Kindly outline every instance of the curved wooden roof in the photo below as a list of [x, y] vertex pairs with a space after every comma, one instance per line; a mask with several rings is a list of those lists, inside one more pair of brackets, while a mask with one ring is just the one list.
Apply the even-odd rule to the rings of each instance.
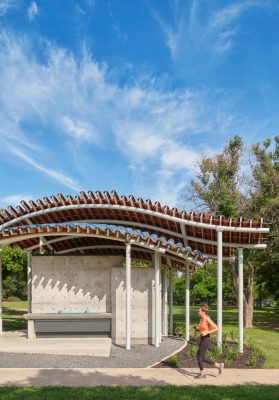
[[[132, 196], [119, 196], [116, 191], [102, 193], [98, 191], [94, 193], [90, 191], [86, 193], [82, 191], [76, 198], [70, 195], [66, 197], [60, 194], [29, 202], [21, 201], [19, 205], [15, 208], [11, 206], [0, 212], [0, 231], [5, 228], [18, 227], [28, 224], [56, 224], [68, 222], [79, 222], [104, 223], [131, 227], [141, 230], [147, 230], [150, 234], [163, 235], [168, 239], [172, 239], [176, 242], [182, 241], [185, 247], [188, 245], [213, 258], [217, 255], [217, 229], [223, 230], [223, 257], [234, 257], [234, 247], [243, 247], [264, 248], [264, 234], [269, 231], [262, 219], [258, 221], [241, 218], [237, 219], [228, 219], [214, 215], [191, 213], [166, 206], [162, 206], [159, 202], [152, 203], [150, 200], [136, 199]], [[18, 243], [22, 248], [26, 248], [26, 243], [31, 246], [35, 244], [29, 239]], [[58, 250], [57, 245], [53, 243], [54, 251]], [[64, 241], [65, 247], [72, 245]]]
[[[163, 236], [159, 237], [155, 234], [151, 234], [135, 229], [120, 226], [103, 224], [75, 223], [61, 223], [59, 224], [44, 224], [5, 228], [0, 231], [0, 243], [5, 244], [16, 243], [20, 242], [23, 243], [27, 240], [43, 237], [58, 237], [63, 239], [51, 243], [61, 243], [65, 240], [70, 243], [70, 247], [57, 253], [64, 254], [76, 250], [90, 250], [93, 248], [103, 251], [105, 248], [109, 251], [120, 250], [125, 250], [125, 246], [119, 246], [119, 244], [129, 242], [139, 250], [146, 249], [152, 252], [157, 251], [162, 254], [166, 254], [179, 263], [185, 264], [185, 261], [198, 266], [203, 266], [209, 257], [201, 254], [198, 250], [192, 250], [189, 246], [185, 247], [180, 242], [176, 243], [171, 239], [167, 239]], [[96, 245], [86, 245], [82, 242], [82, 246], [74, 247], [72, 240], [77, 239], [81, 240], [84, 238], [88, 239], [95, 238], [100, 239], [109, 243], [102, 246], [98, 240]], [[111, 243], [112, 240], [116, 244]]]

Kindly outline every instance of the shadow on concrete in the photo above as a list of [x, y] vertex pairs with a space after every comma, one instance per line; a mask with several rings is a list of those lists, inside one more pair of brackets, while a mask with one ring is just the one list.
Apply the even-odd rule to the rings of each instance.
[[[1, 386], [62, 386], [75, 387], [110, 386], [158, 386], [174, 384], [179, 382], [179, 378], [172, 376], [169, 378], [165, 379], [158, 373], [156, 377], [142, 376], [145, 374], [137, 373], [131, 374], [127, 373], [123, 374], [119, 373], [117, 369], [105, 370], [102, 373], [102, 370], [83, 372], [73, 369], [37, 369], [32, 377], [32, 371], [29, 375], [25, 377], [24, 369], [22, 379], [19, 372], [17, 377], [5, 380], [1, 379]], [[186, 384], [187, 381], [183, 380], [180, 384]]]

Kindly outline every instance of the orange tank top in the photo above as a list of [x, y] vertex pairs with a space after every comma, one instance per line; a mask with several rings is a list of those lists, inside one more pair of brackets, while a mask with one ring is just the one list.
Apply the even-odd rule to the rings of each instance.
[[199, 333], [202, 335], [208, 332], [209, 330], [209, 325], [207, 321], [205, 319], [202, 323], [202, 320], [199, 324]]

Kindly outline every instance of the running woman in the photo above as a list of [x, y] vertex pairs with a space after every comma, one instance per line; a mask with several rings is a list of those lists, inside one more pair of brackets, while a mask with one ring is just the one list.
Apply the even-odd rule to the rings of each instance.
[[212, 321], [208, 314], [208, 305], [204, 305], [199, 309], [198, 313], [200, 317], [200, 322], [198, 328], [194, 327], [195, 331], [199, 331], [201, 337], [199, 346], [197, 354], [197, 358], [200, 370], [200, 374], [195, 378], [199, 379], [206, 378], [203, 365], [204, 362], [210, 364], [214, 366], [219, 370], [219, 374], [221, 374], [224, 368], [224, 363], [215, 363], [206, 356], [206, 352], [210, 346], [211, 342], [210, 335], [218, 331], [217, 325]]

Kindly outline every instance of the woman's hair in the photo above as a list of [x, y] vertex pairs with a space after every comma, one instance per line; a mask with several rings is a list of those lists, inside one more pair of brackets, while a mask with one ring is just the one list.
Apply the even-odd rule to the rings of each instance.
[[201, 308], [202, 312], [204, 312], [207, 316], [208, 314], [209, 306], [206, 304], [204, 304]]

